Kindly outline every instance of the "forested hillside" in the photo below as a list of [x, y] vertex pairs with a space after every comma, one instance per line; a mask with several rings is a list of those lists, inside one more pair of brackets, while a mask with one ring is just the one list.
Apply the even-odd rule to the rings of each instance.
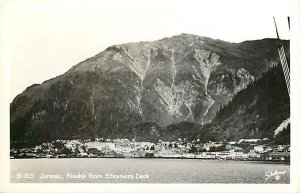
[[290, 101], [281, 65], [278, 64], [262, 75], [262, 77], [256, 81], [248, 85], [246, 89], [242, 90], [235, 95], [232, 101], [231, 101], [220, 109], [212, 123], [205, 126], [205, 138], [227, 139], [231, 140], [243, 138], [262, 138], [266, 137], [278, 143], [288, 143], [289, 139], [290, 131], [289, 127], [278, 134], [275, 140], [274, 137], [274, 132], [279, 125], [285, 120], [290, 117]]

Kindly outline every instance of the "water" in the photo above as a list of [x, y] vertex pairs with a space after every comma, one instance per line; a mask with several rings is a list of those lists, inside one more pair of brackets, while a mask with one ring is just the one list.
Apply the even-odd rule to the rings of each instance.
[[282, 183], [290, 183], [290, 166], [283, 164], [275, 164], [255, 162], [220, 160], [179, 159], [127, 159], [123, 158], [119, 159], [115, 158], [74, 158], [70, 159], [11, 159], [11, 183], [80, 183], [84, 182], [93, 183]]

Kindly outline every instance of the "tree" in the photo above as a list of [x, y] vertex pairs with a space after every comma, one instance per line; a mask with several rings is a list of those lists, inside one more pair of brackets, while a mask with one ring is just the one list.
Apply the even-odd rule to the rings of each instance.
[[189, 153], [194, 153], [198, 151], [196, 150], [198, 150], [196, 146], [192, 145], [190, 151], [189, 149]]

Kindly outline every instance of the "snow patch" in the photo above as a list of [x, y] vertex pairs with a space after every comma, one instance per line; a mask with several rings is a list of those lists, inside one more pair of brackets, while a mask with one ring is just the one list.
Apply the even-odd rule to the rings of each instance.
[[285, 120], [277, 127], [277, 128], [274, 132], [274, 137], [284, 130], [285, 129], [287, 128], [290, 123], [290, 118], [289, 118]]
[[208, 107], [205, 112], [202, 118], [202, 125], [204, 125], [204, 119], [206, 115], [211, 107], [215, 102], [210, 96], [209, 96], [212, 102]]

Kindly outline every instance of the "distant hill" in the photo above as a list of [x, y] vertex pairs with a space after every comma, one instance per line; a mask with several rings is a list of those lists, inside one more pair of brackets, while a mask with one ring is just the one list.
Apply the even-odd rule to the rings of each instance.
[[[98, 137], [117, 138], [133, 138], [138, 136], [142, 139], [153, 139], [157, 137], [173, 138], [179, 135], [187, 134], [187, 124], [180, 124], [191, 122], [194, 128], [209, 123], [215, 116], [218, 109], [228, 103], [234, 95], [246, 87], [279, 61], [277, 50], [278, 43], [283, 43], [289, 55], [289, 41], [281, 41], [274, 39], [267, 39], [234, 43], [188, 34], [183, 34], [151, 42], [141, 42], [116, 45], [110, 47], [96, 55], [74, 66], [64, 74], [39, 84], [32, 85], [14, 99], [10, 106], [11, 143], [22, 141], [29, 144], [60, 138], [94, 138]], [[243, 128], [237, 128], [243, 131], [247, 128], [242, 124]], [[221, 124], [222, 117], [216, 119]], [[270, 130], [270, 125], [262, 125]], [[264, 116], [273, 119], [266, 114], [260, 114]], [[176, 127], [177, 123], [183, 127]], [[190, 132], [196, 132], [195, 128]]]

